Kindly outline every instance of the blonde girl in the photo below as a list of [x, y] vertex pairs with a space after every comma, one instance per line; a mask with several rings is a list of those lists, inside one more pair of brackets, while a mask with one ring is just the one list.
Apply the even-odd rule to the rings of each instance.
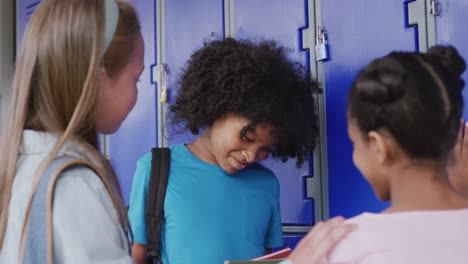
[[43, 0], [29, 21], [17, 59], [7, 124], [0, 147], [0, 263], [18, 263], [21, 259], [20, 249], [28, 219], [28, 210], [33, 190], [44, 171], [53, 160], [64, 155], [87, 160], [103, 171], [105, 176], [101, 181], [94, 171], [84, 167], [74, 168], [63, 173], [56, 185], [53, 206], [53, 219], [54, 263], [131, 263], [127, 234], [129, 226], [117, 179], [109, 163], [98, 151], [98, 133], [108, 134], [116, 131], [136, 102], [137, 91], [136, 82], [144, 67], [143, 62], [144, 50], [139, 21], [133, 7], [123, 1], [107, 0], [98, 1], [80, 0]]

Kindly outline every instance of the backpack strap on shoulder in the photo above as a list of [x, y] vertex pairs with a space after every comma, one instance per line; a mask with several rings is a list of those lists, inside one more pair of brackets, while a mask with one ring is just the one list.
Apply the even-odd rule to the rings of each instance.
[[145, 216], [147, 231], [148, 247], [147, 254], [152, 260], [152, 264], [158, 264], [162, 263], [161, 250], [160, 246], [161, 238], [161, 229], [164, 216], [164, 203], [169, 175], [170, 161], [170, 148], [153, 148], [149, 183], [147, 195], [147, 202], [145, 210]]
[[90, 168], [99, 175], [99, 173], [89, 161], [77, 159], [70, 156], [63, 156], [57, 158], [51, 162], [42, 175], [34, 192], [29, 207], [29, 218], [25, 219], [28, 223], [22, 228], [26, 228], [26, 237], [22, 237], [20, 249], [20, 263], [29, 264], [39, 264], [54, 263], [53, 256], [52, 212], [54, 188], [57, 181], [63, 172], [69, 169], [82, 166]]

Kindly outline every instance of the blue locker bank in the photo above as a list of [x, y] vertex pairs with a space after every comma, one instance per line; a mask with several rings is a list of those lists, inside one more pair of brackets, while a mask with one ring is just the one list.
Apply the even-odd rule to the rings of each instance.
[[[317, 97], [320, 120], [320, 143], [311, 155], [308, 163], [298, 170], [294, 159], [284, 163], [268, 159], [263, 163], [275, 172], [281, 183], [281, 196], [282, 218], [286, 242], [292, 246], [318, 221], [338, 215], [349, 217], [368, 211], [378, 212], [388, 205], [377, 200], [371, 188], [353, 165], [351, 144], [347, 137], [346, 106], [347, 91], [358, 71], [373, 59], [394, 50], [423, 51], [434, 44], [452, 44], [468, 59], [468, 1], [460, 0], [260, 0], [134, 0], [142, 23], [142, 30], [146, 46], [145, 55], [146, 68], [140, 79], [138, 100], [137, 104], [116, 134], [101, 138], [102, 151], [108, 156], [117, 172], [126, 202], [128, 201], [136, 160], [155, 146], [171, 146], [178, 143], [187, 143], [195, 138], [189, 133], [181, 133], [174, 130], [165, 119], [167, 108], [173, 101], [177, 92], [177, 80], [182, 68], [192, 52], [202, 46], [203, 41], [222, 37], [247, 38], [255, 40], [274, 39], [291, 50], [292, 59], [306, 66], [320, 83], [323, 93]], [[30, 16], [40, 1], [34, 0], [17, 0], [17, 45], [21, 44], [21, 36]], [[160, 102], [162, 90], [167, 90], [168, 97], [166, 102]], [[323, 49], [316, 55], [316, 45]], [[468, 119], [468, 111], [465, 107], [464, 117]], [[468, 91], [464, 89], [466, 99]]]

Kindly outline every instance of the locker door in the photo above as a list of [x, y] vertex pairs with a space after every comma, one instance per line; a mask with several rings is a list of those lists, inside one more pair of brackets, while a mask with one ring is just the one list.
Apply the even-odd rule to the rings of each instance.
[[[166, 0], [164, 12], [165, 18], [165, 36], [163, 40], [165, 44], [165, 51], [166, 61], [168, 68], [168, 103], [170, 104], [174, 102], [178, 87], [178, 80], [181, 73], [181, 69], [185, 66], [187, 61], [192, 53], [203, 46], [203, 41], [215, 38], [219, 39], [223, 37], [223, 0], [205, 0], [201, 1], [183, 0]], [[169, 146], [180, 143], [189, 143], [197, 137], [192, 135], [187, 131], [182, 131], [182, 128], [171, 126], [169, 117], [165, 128], [167, 140]], [[168, 112], [166, 108], [165, 112]]]
[[[440, 1], [439, 8], [440, 15], [436, 17], [436, 38], [437, 44], [450, 45], [455, 46], [465, 60], [468, 63], [468, 46], [467, 42], [468, 30], [468, 17], [465, 15], [468, 14], [468, 1], [452, 0], [446, 0], [444, 1]], [[466, 121], [468, 118], [468, 91], [466, 83], [468, 82], [468, 71], [464, 71], [463, 78], [465, 81], [465, 88], [463, 89], [464, 101], [464, 111], [463, 116]]]
[[136, 161], [153, 147], [157, 145], [157, 114], [156, 105], [157, 99], [156, 86], [152, 84], [151, 75], [151, 66], [155, 61], [156, 52], [155, 45], [155, 4], [156, 0], [152, 1], [144, 0], [136, 0], [132, 2], [138, 13], [140, 19], [142, 32], [145, 44], [145, 68], [141, 76], [138, 85], [138, 96], [136, 105], [129, 114], [117, 132], [109, 136], [106, 143], [108, 148], [103, 150], [110, 159], [119, 180], [125, 203], [128, 204], [132, 181], [136, 165]]
[[[303, 64], [306, 64], [307, 58], [307, 53], [299, 49], [299, 29], [305, 25], [304, 0], [286, 1], [277, 0], [269, 1], [267, 6], [263, 0], [234, 0], [233, 22], [234, 26], [234, 37], [240, 39], [244, 38], [253, 40], [272, 39], [292, 50], [291, 55], [293, 59]], [[295, 160], [290, 160], [284, 164], [280, 161], [276, 161], [269, 159], [264, 162], [265, 165], [273, 170], [279, 179], [281, 184], [281, 195], [282, 219], [283, 223], [292, 224], [313, 224], [313, 203], [309, 200], [303, 199], [303, 181], [302, 176], [309, 176], [309, 164], [305, 163], [300, 170], [296, 168]]]
[[[232, 0], [226, 2], [230, 4], [231, 21], [229, 21], [232, 32], [227, 31], [236, 38], [242, 39], [246, 38], [256, 41], [264, 39], [272, 39], [291, 50], [290, 55], [292, 59], [304, 65], [308, 65], [309, 56], [308, 52], [301, 50], [301, 29], [307, 24], [306, 1], [302, 0], [286, 1], [278, 0], [274, 0], [266, 2], [261, 0]], [[284, 227], [286, 244], [294, 246], [301, 235], [294, 235], [289, 232], [293, 230], [297, 232], [306, 232], [309, 226], [314, 224], [314, 202], [306, 197], [306, 188], [305, 190], [306, 177], [312, 175], [312, 166], [306, 161], [299, 170], [296, 166], [296, 161], [291, 159], [284, 163], [278, 160], [268, 159], [261, 163], [273, 170], [280, 182], [281, 194], [281, 208], [282, 220]]]
[[374, 58], [385, 55], [394, 50], [415, 50], [415, 29], [406, 27], [406, 6], [405, 1], [370, 0], [356, 1], [341, 1], [321, 1], [322, 22], [328, 33], [331, 60], [324, 62], [326, 106], [328, 166], [328, 173], [330, 217], [340, 215], [347, 217], [354, 216], [364, 211], [380, 211], [387, 205], [377, 200], [370, 186], [355, 167], [352, 161], [352, 147], [347, 135], [346, 105], [347, 101], [347, 92], [358, 72], [362, 68]]

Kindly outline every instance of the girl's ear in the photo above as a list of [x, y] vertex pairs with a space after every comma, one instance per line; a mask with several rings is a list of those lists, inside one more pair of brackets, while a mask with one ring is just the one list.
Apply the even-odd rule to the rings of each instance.
[[101, 67], [100, 72], [100, 89], [101, 91], [106, 90], [111, 86], [111, 84], [110, 86], [111, 79], [108, 74], [106, 69], [103, 67]]
[[101, 67], [100, 72], [100, 76], [101, 80], [103, 80], [108, 81], [106, 80], [110, 79], [109, 74], [108, 76], [107, 70], [103, 67]]
[[373, 153], [372, 153], [376, 159], [379, 164], [384, 164], [388, 162], [392, 159], [392, 151], [393, 153], [392, 147], [390, 143], [387, 139], [386, 136], [379, 132], [374, 131], [370, 131], [368, 134], [369, 141], [370, 145], [370, 148]]

